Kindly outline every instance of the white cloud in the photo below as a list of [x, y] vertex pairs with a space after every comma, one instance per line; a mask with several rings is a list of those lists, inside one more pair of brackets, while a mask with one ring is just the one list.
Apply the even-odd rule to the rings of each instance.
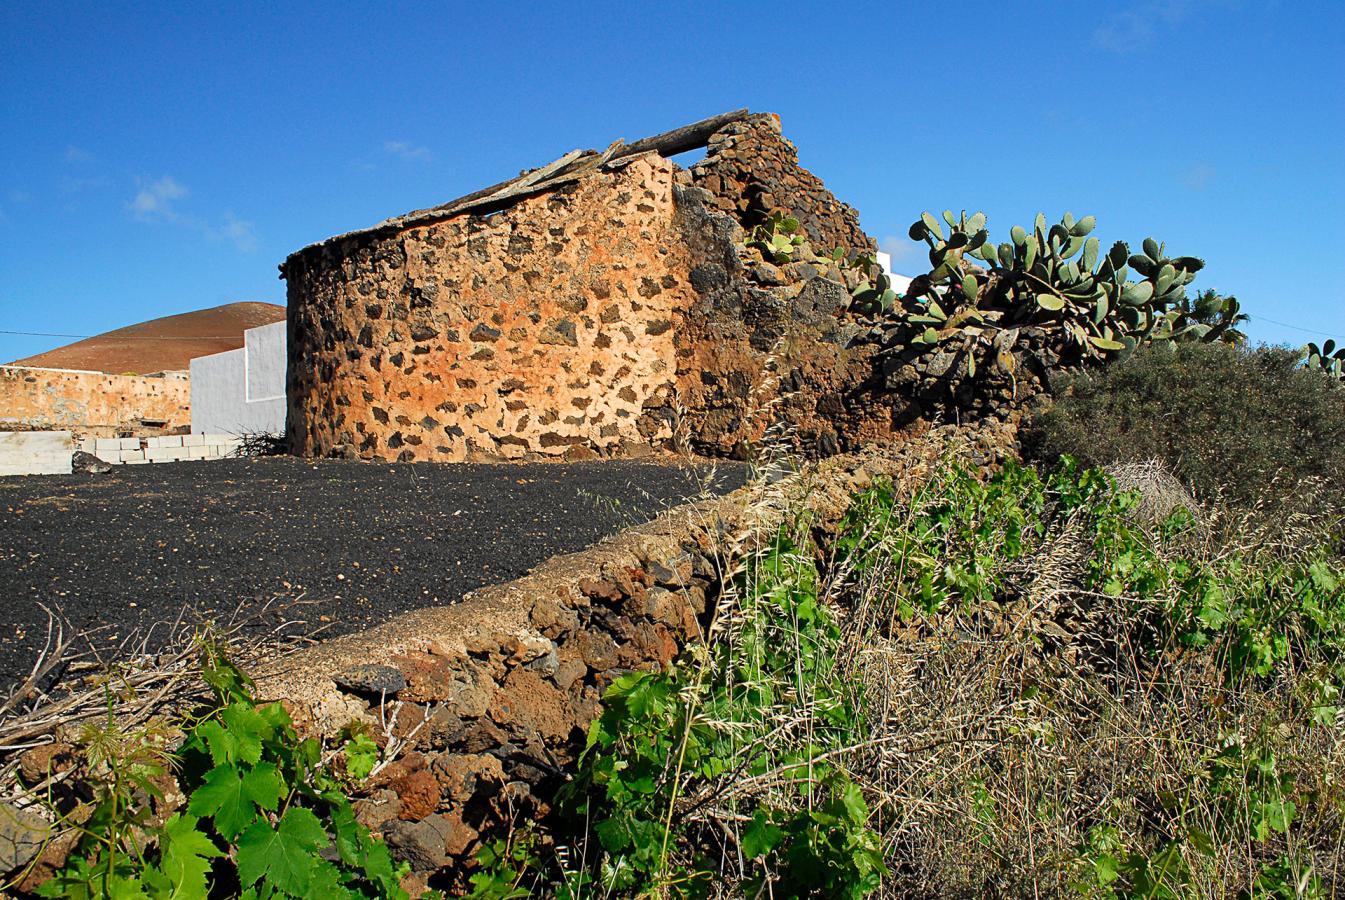
[[925, 259], [924, 251], [926, 244], [913, 241], [907, 236], [886, 235], [879, 242], [879, 249], [891, 255], [894, 269], [904, 266], [909, 263], [918, 263]]
[[1216, 169], [1207, 162], [1199, 162], [1186, 171], [1181, 176], [1182, 183], [1192, 191], [1203, 191], [1216, 176]]
[[426, 162], [432, 160], [433, 154], [426, 146], [416, 145], [401, 141], [386, 141], [383, 146], [384, 152], [405, 161], [414, 162]]
[[239, 219], [230, 211], [225, 216], [225, 224], [218, 230], [219, 236], [233, 243], [237, 249], [243, 252], [253, 252], [258, 249], [259, 243], [254, 224], [249, 221]]
[[148, 184], [138, 179], [139, 190], [129, 207], [137, 219], [144, 221], [178, 221], [179, 215], [173, 207], [173, 202], [187, 196], [188, 192], [186, 188], [170, 176], [166, 175]]
[[166, 222], [194, 231], [211, 241], [226, 241], [242, 252], [253, 252], [260, 248], [254, 222], [237, 217], [232, 211], [226, 211], [220, 224], [178, 211], [175, 203], [190, 194], [189, 190], [171, 176], [166, 175], [154, 181], [138, 179], [138, 191], [127, 207], [136, 219], [143, 222]]
[[1148, 0], [1113, 12], [1102, 21], [1093, 32], [1092, 39], [1095, 46], [1112, 52], [1123, 53], [1146, 48], [1152, 44], [1160, 31], [1177, 26], [1197, 12], [1199, 6], [1219, 6], [1236, 5], [1230, 0]]

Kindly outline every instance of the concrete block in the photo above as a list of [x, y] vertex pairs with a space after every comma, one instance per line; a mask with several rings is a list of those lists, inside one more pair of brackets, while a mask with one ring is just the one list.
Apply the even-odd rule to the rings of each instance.
[[179, 447], [183, 446], [182, 436], [177, 435], [173, 436], [160, 436], [151, 440], [157, 442], [157, 446], [166, 448], [173, 447]]
[[202, 434], [191, 434], [181, 436], [182, 445], [187, 447], [198, 446], [204, 446], [206, 443], [206, 436]]
[[209, 448], [204, 445], [197, 445], [184, 448], [188, 453], [188, 458], [193, 459], [203, 459], [208, 458], [209, 452]]
[[122, 449], [140, 449], [140, 438], [121, 438], [119, 441], [119, 447]]
[[135, 459], [127, 460], [122, 464], [129, 465], [140, 465], [149, 464], [151, 461], [141, 458], [143, 459]]
[[152, 461], [166, 461], [179, 460], [185, 458], [186, 448], [178, 447], [148, 447], [144, 452], [146, 458]]
[[79, 451], [97, 455], [96, 454], [96, 439], [90, 438], [85, 438], [78, 441], [77, 448]]
[[71, 431], [44, 431], [40, 432], [0, 432], [0, 475], [68, 474], [72, 472], [71, 459], [74, 451]]
[[113, 438], [97, 438], [95, 441], [95, 452], [102, 450], [118, 450], [122, 447], [121, 439]]
[[124, 463], [146, 461], [146, 451], [137, 449], [135, 450], [124, 450], [120, 451], [120, 462]]

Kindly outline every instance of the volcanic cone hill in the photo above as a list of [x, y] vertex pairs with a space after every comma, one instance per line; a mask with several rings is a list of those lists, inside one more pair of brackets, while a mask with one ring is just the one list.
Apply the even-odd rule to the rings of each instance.
[[99, 371], [120, 374], [138, 374], [187, 369], [192, 358], [231, 350], [243, 346], [243, 332], [247, 329], [283, 320], [286, 314], [284, 306], [263, 302], [236, 302], [201, 310], [163, 317], [117, 329], [16, 361], [12, 365]]

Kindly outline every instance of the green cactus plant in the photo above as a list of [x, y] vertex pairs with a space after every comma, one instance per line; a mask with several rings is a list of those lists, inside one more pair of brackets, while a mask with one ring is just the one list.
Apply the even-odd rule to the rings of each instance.
[[1220, 342], [1242, 347], [1247, 341], [1247, 335], [1238, 327], [1249, 320], [1249, 316], [1241, 311], [1240, 302], [1233, 296], [1224, 297], [1211, 289], [1206, 289], [1193, 298], [1184, 297], [1178, 304], [1164, 314], [1167, 321], [1165, 331], [1173, 341]]
[[1335, 340], [1327, 340], [1321, 347], [1314, 343], [1309, 343], [1303, 348], [1304, 364], [1310, 369], [1321, 371], [1339, 381], [1345, 382], [1345, 347], [1337, 348]]
[[1186, 297], [1186, 289], [1205, 263], [1194, 256], [1167, 257], [1163, 243], [1146, 237], [1140, 253], [1132, 254], [1128, 245], [1117, 241], [1106, 253], [1094, 232], [1096, 217], [1065, 214], [1058, 223], [1048, 225], [1044, 214], [1038, 214], [1031, 227], [1012, 226], [1007, 243], [991, 242], [984, 213], [955, 215], [945, 210], [941, 220], [926, 212], [909, 228], [910, 238], [927, 242], [931, 271], [914, 280], [898, 314], [912, 326], [910, 338], [928, 343], [926, 329], [954, 316], [956, 311], [974, 310], [975, 315], [957, 317], [970, 324], [961, 330], [939, 325], [941, 338], [979, 337], [983, 345], [991, 338], [984, 321], [989, 316], [999, 330], [1028, 324], [1059, 333], [1080, 359], [1102, 360], [1127, 355], [1142, 343], [1158, 340], [1212, 340], [1242, 337], [1234, 326], [1246, 320], [1235, 298], [1219, 298], [1218, 308], [1205, 294], [1193, 302]]
[[747, 241], [747, 246], [760, 250], [764, 258], [777, 265], [783, 265], [793, 261], [795, 255], [807, 239], [800, 229], [800, 223], [798, 219], [776, 211], [770, 214], [765, 221], [755, 226]]

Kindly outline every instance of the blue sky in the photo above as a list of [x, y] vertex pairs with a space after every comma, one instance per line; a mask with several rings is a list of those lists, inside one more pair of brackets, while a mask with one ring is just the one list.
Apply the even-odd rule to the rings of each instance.
[[[474, 190], [573, 149], [634, 139], [735, 107], [778, 112], [805, 165], [861, 212], [862, 223], [912, 273], [919, 265], [904, 232], [922, 209], [985, 210], [996, 237], [1038, 212], [1096, 214], [1103, 240], [1160, 238], [1174, 254], [1203, 256], [1209, 265], [1196, 282], [1242, 298], [1254, 339], [1298, 345], [1318, 334], [1345, 338], [1345, 293], [1334, 252], [1345, 194], [1345, 23], [1340, 4], [1169, 0], [1109, 3], [778, 3], [354, 4], [68, 4], [7, 1], [0, 16], [0, 330], [90, 334], [144, 319], [236, 300], [284, 301], [276, 265], [304, 244]], [[0, 334], [0, 361], [38, 352], [67, 340]]]

